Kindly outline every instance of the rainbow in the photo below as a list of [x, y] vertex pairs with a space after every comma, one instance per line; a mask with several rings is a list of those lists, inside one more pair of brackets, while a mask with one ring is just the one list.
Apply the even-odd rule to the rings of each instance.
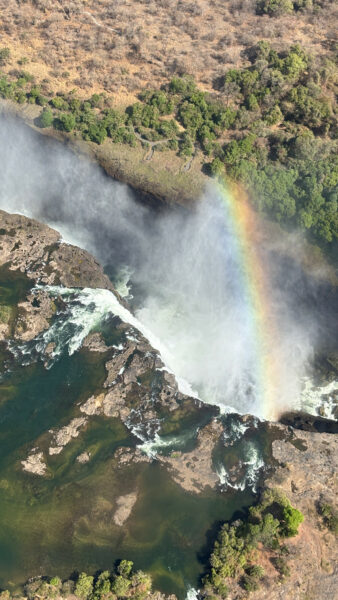
[[256, 214], [250, 205], [245, 191], [238, 186], [225, 184], [220, 182], [217, 186], [227, 213], [227, 219], [233, 236], [235, 259], [241, 272], [243, 292], [250, 315], [250, 319], [255, 343], [255, 376], [257, 387], [256, 394], [258, 398], [261, 419], [277, 420], [280, 407], [278, 401], [278, 358], [275, 350], [278, 345], [278, 335], [270, 299], [271, 295], [266, 275], [266, 269], [259, 251], [259, 245], [261, 241], [260, 228]]

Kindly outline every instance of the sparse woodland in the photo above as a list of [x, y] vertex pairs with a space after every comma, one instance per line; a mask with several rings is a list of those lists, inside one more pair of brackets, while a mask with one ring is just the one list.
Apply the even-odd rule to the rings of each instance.
[[197, 152], [202, 153], [204, 173], [241, 182], [247, 188], [257, 208], [289, 227], [297, 226], [309, 232], [309, 236], [325, 247], [338, 238], [337, 185], [338, 181], [336, 92], [337, 88], [336, 44], [334, 40], [335, 4], [327, 0], [265, 0], [234, 2], [213, 1], [192, 3], [180, 1], [152, 2], [64, 1], [34, 0], [3, 2], [0, 32], [0, 96], [21, 103], [35, 103], [42, 106], [38, 126], [57, 128], [99, 144], [110, 138], [113, 143], [149, 146], [151, 152], [164, 152], [170, 148], [189, 161]]

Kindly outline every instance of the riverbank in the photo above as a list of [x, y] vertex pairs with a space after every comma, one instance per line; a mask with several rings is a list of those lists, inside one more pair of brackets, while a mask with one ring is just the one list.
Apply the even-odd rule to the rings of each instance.
[[210, 181], [210, 177], [202, 173], [203, 155], [198, 150], [190, 163], [189, 170], [185, 170], [187, 160], [177, 155], [175, 151], [166, 150], [162, 152], [155, 152], [150, 161], [146, 159], [149, 151], [143, 148], [142, 143], [138, 141], [135, 148], [126, 144], [112, 143], [108, 138], [100, 145], [88, 141], [84, 141], [80, 135], [75, 132], [68, 133], [64, 131], [59, 131], [51, 127], [42, 129], [35, 124], [41, 112], [41, 107], [31, 104], [19, 105], [9, 100], [0, 99], [0, 114], [18, 118], [38, 134], [56, 140], [65, 144], [76, 154], [82, 156], [99, 164], [110, 177], [127, 184], [141, 195], [145, 201], [150, 203], [154, 208], [159, 203], [189, 205], [197, 201]]

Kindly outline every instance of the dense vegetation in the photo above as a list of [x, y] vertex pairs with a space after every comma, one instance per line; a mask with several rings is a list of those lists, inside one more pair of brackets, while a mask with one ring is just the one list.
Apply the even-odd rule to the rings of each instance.
[[256, 562], [258, 554], [257, 549], [261, 552], [268, 551], [270, 560], [282, 578], [289, 576], [290, 570], [286, 558], [288, 551], [283, 542], [285, 538], [295, 536], [298, 532], [298, 526], [304, 520], [301, 512], [292, 507], [288, 499], [275, 490], [266, 490], [258, 504], [250, 508], [247, 521], [237, 521], [231, 525], [226, 524], [222, 527], [210, 558], [210, 572], [204, 580], [204, 595], [212, 597], [216, 594], [223, 598], [227, 598], [229, 581], [235, 578], [246, 591], [252, 591], [259, 588], [260, 581], [264, 576], [264, 569]]
[[[94, 577], [85, 573], [81, 573], [73, 580], [62, 581], [59, 577], [45, 578], [36, 578], [25, 585], [25, 594], [28, 600], [33, 600], [37, 598], [53, 599], [73, 595], [82, 600], [88, 600], [115, 599], [128, 597], [137, 600], [142, 600], [151, 592], [151, 577], [140, 571], [134, 572], [132, 561], [122, 560], [113, 572], [103, 571]], [[0, 593], [0, 600], [10, 600], [11, 596], [7, 590]]]
[[[209, 174], [239, 181], [249, 189], [256, 207], [286, 225], [296, 225], [310, 232], [313, 237], [325, 244], [338, 238], [337, 182], [338, 176], [335, 97], [337, 69], [335, 64], [327, 59], [312, 58], [296, 45], [283, 53], [274, 51], [267, 42], [262, 41], [248, 51], [248, 66], [241, 69], [230, 69], [213, 84], [222, 97], [199, 90], [191, 76], [176, 77], [160, 90], [145, 90], [139, 96], [139, 101], [122, 112], [109, 107], [109, 99], [103, 94], [95, 94], [85, 101], [78, 99], [74, 90], [66, 95], [53, 95], [35, 84], [31, 74], [21, 70], [15, 71], [11, 80], [4, 76], [0, 78], [0, 96], [22, 103], [28, 102], [40, 105], [42, 109], [38, 124], [81, 135], [84, 139], [100, 144], [108, 137], [115, 143], [153, 145], [153, 150], [173, 149], [189, 160], [199, 149], [204, 155], [204, 168]], [[0, 53], [3, 61], [9, 60], [8, 54], [4, 48]]]

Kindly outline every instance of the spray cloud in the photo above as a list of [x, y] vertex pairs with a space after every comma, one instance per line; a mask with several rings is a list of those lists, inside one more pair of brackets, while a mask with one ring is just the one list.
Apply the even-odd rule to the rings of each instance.
[[[111, 180], [95, 165], [74, 155], [62, 145], [42, 138], [13, 120], [0, 119], [0, 162], [2, 171], [0, 185], [0, 208], [39, 219], [58, 229], [66, 240], [84, 247], [117, 273], [127, 267], [131, 275], [134, 309], [138, 318], [168, 349], [173, 361], [172, 370], [188, 381], [204, 401], [265, 417], [276, 415], [284, 408], [296, 407], [302, 380], [314, 350], [327, 335], [326, 319], [331, 320], [329, 309], [325, 306], [325, 320], [318, 285], [304, 276], [298, 264], [283, 252], [283, 243], [262, 238], [257, 257], [265, 268], [268, 285], [264, 291], [271, 310], [267, 320], [273, 318], [273, 339], [268, 349], [261, 348], [253, 322], [252, 310], [241, 275], [241, 265], [234, 249], [235, 233], [216, 187], [210, 187], [192, 210], [175, 209], [156, 212], [138, 202], [128, 187]], [[259, 367], [259, 359], [262, 352], [268, 353], [278, 372], [273, 391], [274, 410], [268, 414], [262, 404], [261, 389], [267, 382]]]

